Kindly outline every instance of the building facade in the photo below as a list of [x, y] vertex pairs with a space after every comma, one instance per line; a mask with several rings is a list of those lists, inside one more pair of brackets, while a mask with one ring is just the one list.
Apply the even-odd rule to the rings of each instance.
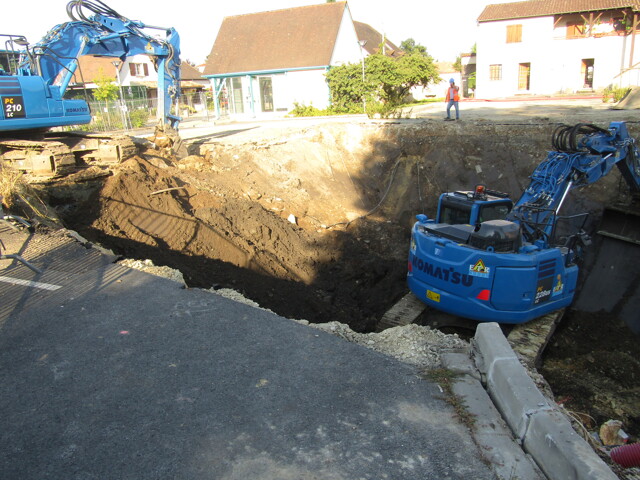
[[346, 2], [336, 2], [229, 17], [224, 19], [204, 69], [204, 76], [211, 82], [218, 116], [227, 116], [235, 118], [266, 118], [283, 116], [298, 104], [324, 109], [330, 104], [330, 94], [325, 75], [331, 66], [361, 62], [366, 53], [359, 41], [349, 9]]
[[619, 0], [595, 0], [591, 1], [571, 0], [534, 0], [522, 2], [487, 6], [478, 19], [477, 58], [477, 80], [476, 97], [481, 98], [493, 98], [520, 95], [550, 95], [600, 91], [609, 86], [630, 86], [639, 84], [640, 64], [640, 47], [637, 42], [640, 2]]

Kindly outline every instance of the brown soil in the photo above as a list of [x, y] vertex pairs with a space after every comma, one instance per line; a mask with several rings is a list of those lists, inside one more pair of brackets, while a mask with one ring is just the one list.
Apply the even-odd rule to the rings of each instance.
[[[328, 228], [303, 213], [314, 208], [301, 200], [284, 200], [276, 195], [265, 196], [254, 186], [247, 194], [245, 180], [251, 173], [251, 162], [237, 164], [229, 176], [220, 175], [202, 158], [191, 157], [175, 166], [150, 152], [126, 162], [103, 185], [100, 192], [71, 216], [66, 216], [66, 223], [93, 241], [103, 244], [126, 257], [151, 259], [157, 265], [167, 265], [180, 270], [189, 286], [205, 288], [234, 288], [261, 305], [289, 318], [303, 318], [313, 322], [340, 321], [359, 331], [371, 331], [381, 314], [395, 300], [405, 293], [405, 257], [409, 231], [374, 218]], [[343, 215], [335, 216], [331, 205], [321, 210], [316, 205], [314, 213], [328, 224], [348, 221]], [[178, 168], [194, 161], [204, 163], [209, 168]], [[289, 220], [289, 215], [296, 215], [295, 224]]]
[[[452, 125], [415, 123], [327, 125], [284, 132], [266, 139], [230, 142], [205, 140], [191, 146], [194, 154], [180, 161], [170, 161], [151, 149], [117, 167], [111, 177], [69, 187], [60, 185], [49, 188], [49, 195], [67, 226], [126, 257], [146, 259], [181, 270], [189, 287], [229, 287], [283, 316], [319, 323], [334, 321], [345, 323], [360, 332], [372, 331], [383, 313], [407, 292], [405, 278], [410, 226], [416, 213], [434, 214], [439, 192], [485, 184], [518, 197], [535, 165], [544, 158], [555, 124], [535, 121], [517, 125], [472, 124]], [[619, 320], [603, 321], [599, 316], [574, 313], [563, 322], [546, 355], [544, 374], [567, 408], [592, 415], [595, 427], [609, 418], [622, 419], [627, 433], [640, 433], [640, 407], [638, 400], [640, 343]], [[604, 204], [617, 200], [619, 180], [616, 172], [590, 188], [586, 194], [574, 195], [566, 214], [588, 210], [594, 214], [588, 228], [594, 229]]]

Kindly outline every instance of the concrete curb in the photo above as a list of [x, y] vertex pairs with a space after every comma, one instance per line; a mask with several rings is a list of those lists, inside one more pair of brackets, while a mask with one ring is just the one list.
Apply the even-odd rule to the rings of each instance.
[[618, 478], [583, 439], [575, 432], [567, 418], [540, 393], [513, 351], [497, 323], [483, 323], [478, 326], [474, 339], [474, 344], [480, 356], [478, 364], [479, 371], [486, 377], [486, 389], [500, 413], [526, 452], [530, 454], [550, 480], [614, 480]]
[[464, 402], [465, 409], [476, 419], [473, 434], [474, 439], [484, 456], [500, 479], [540, 480], [546, 479], [530, 456], [525, 453], [519, 445], [515, 442], [511, 431], [493, 404], [489, 396], [480, 381], [480, 375], [468, 353], [455, 353], [451, 352], [442, 354], [441, 359], [444, 368], [459, 374], [452, 386], [454, 394]]

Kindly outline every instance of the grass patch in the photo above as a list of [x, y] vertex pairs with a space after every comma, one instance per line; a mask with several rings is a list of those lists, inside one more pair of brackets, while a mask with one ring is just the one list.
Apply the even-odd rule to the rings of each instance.
[[462, 374], [443, 368], [438, 369], [424, 370], [420, 373], [423, 377], [437, 384], [442, 390], [445, 396], [445, 400], [453, 407], [456, 416], [469, 430], [474, 431], [476, 423], [476, 417], [468, 411], [464, 400], [453, 392], [453, 385], [458, 377], [460, 377]]

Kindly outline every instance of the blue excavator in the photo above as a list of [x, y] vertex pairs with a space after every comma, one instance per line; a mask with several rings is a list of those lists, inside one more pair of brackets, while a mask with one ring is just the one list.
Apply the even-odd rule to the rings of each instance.
[[505, 194], [479, 185], [472, 191], [456, 191], [440, 195], [436, 217], [432, 219], [423, 214], [418, 215], [412, 230], [408, 266], [408, 286], [415, 296], [428, 306], [452, 315], [478, 321], [508, 324], [520, 324], [569, 306], [576, 291], [579, 264], [585, 248], [592, 242], [583, 228], [588, 214], [562, 216], [560, 211], [570, 191], [596, 182], [617, 166], [630, 189], [630, 198], [640, 196], [640, 153], [624, 122], [612, 122], [607, 129], [588, 124], [557, 127], [552, 136], [553, 149], [531, 175], [529, 185], [516, 203]]
[[[177, 129], [180, 118], [171, 113], [173, 104], [177, 106], [180, 93], [180, 39], [175, 29], [147, 25], [139, 21], [128, 19], [98, 0], [73, 0], [66, 6], [71, 21], [56, 26], [32, 47], [23, 36], [3, 35], [4, 49], [0, 46], [0, 158], [2, 164], [37, 176], [52, 177], [66, 173], [90, 158], [116, 164], [134, 146], [122, 138], [74, 133], [43, 133], [55, 127], [88, 124], [92, 118], [88, 102], [81, 99], [66, 99], [65, 95], [74, 76], [81, 73], [78, 60], [83, 56], [112, 57], [124, 62], [127, 57], [142, 54], [150, 56], [158, 72], [158, 131], [165, 135], [168, 143], [178, 142]], [[149, 30], [162, 31], [164, 36], [150, 35]]]

